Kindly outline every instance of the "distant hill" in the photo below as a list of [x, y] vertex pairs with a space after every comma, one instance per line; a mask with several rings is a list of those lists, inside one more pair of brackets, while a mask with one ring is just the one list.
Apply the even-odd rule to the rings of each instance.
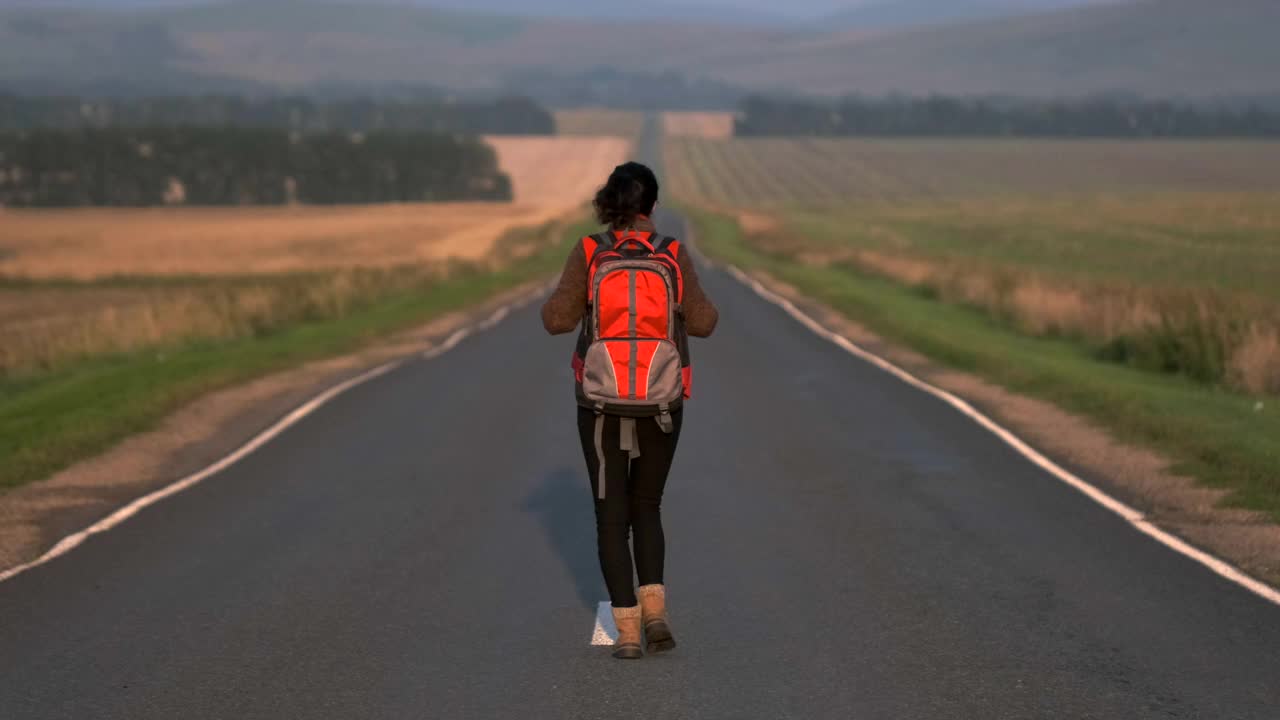
[[[414, 0], [414, 4], [431, 7], [477, 11], [501, 15], [604, 20], [627, 20], [688, 22], [751, 27], [779, 26], [798, 21], [782, 9], [772, 11], [756, 8], [727, 8], [723, 5], [682, 1], [645, 0], [641, 2], [628, 0]], [[404, 0], [370, 0], [374, 2], [404, 2]]]
[[318, 87], [374, 92], [391, 88], [449, 88], [464, 91], [504, 90], [521, 77], [534, 75], [545, 84], [549, 78], [563, 77], [572, 85], [593, 80], [603, 68], [620, 68], [642, 76], [673, 72], [693, 76], [711, 76], [699, 71], [705, 60], [732, 49], [740, 39], [761, 47], [778, 32], [655, 21], [605, 21], [519, 17], [433, 9], [400, 3], [309, 0], [233, 0], [195, 6], [152, 8], [128, 12], [61, 8], [0, 10], [0, 88], [50, 92], [220, 90], [241, 83], [252, 89], [308, 90]]
[[[475, 12], [496, 15], [604, 20], [665, 20], [746, 26], [781, 25], [798, 22], [798, 18], [783, 12], [774, 12], [761, 8], [726, 7], [712, 3], [693, 3], [680, 0], [646, 0], [642, 3], [631, 0], [348, 0], [351, 4], [380, 5]], [[201, 5], [225, 4], [236, 0], [0, 0], [0, 9], [18, 7], [74, 7], [103, 10], [128, 10]], [[260, 5], [280, 0], [259, 0]], [[757, 3], [768, 8], [768, 2]]]
[[997, 93], [1047, 95], [1130, 91], [1153, 95], [1194, 97], [1280, 93], [1280, 44], [1275, 37], [1280, 24], [1280, 0], [1135, 0], [1018, 17], [923, 28], [870, 36], [855, 35], [842, 42], [832, 41], [794, 59], [747, 61], [722, 77], [730, 81], [754, 77], [758, 83], [782, 86], [803, 82], [809, 90], [827, 93], [863, 92], [873, 94], [897, 91], [954, 94]]
[[323, 87], [369, 92], [410, 86], [476, 90], [519, 89], [525, 80], [545, 89], [562, 82], [572, 91], [550, 93], [572, 99], [580, 86], [589, 101], [591, 83], [622, 77], [635, 86], [652, 76], [679, 88], [706, 82], [722, 95], [726, 87], [820, 93], [1073, 94], [1119, 91], [1185, 96], [1280, 94], [1279, 0], [1140, 0], [1017, 17], [877, 32], [753, 28], [642, 20], [616, 22], [464, 13], [393, 3], [364, 3], [312, 0], [237, 0], [193, 7], [155, 7], [128, 13], [77, 9], [0, 9], [0, 89], [67, 92], [201, 92], [239, 89], [299, 91]]
[[1106, 2], [1124, 2], [1130, 0], [945, 0], [872, 0], [863, 4], [835, 13], [824, 19], [824, 25], [864, 29], [893, 29], [1016, 16]]

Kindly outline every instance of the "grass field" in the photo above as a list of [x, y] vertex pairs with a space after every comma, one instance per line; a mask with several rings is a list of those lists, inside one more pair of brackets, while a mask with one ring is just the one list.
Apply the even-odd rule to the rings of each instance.
[[1260, 394], [1280, 394], [1280, 250], [1275, 243], [1280, 223], [1280, 143], [1208, 142], [1104, 142], [781, 140], [715, 142], [679, 139], [667, 143], [667, 163], [678, 197], [736, 215], [759, 248], [807, 265], [848, 267], [885, 277], [951, 302], [978, 307], [1027, 334], [1080, 340], [1100, 357]]
[[1056, 201], [1030, 200], [973, 201], [785, 213], [783, 225], [755, 234], [759, 246], [813, 265], [847, 265], [933, 294], [944, 300], [980, 308], [1031, 335], [1079, 339], [1100, 356], [1150, 370], [1175, 373], [1257, 394], [1280, 394], [1280, 254], [1274, 240], [1280, 233], [1280, 193], [1162, 193], [1138, 198], [1090, 197]]
[[790, 208], [798, 206], [826, 207], [854, 202], [892, 202], [1001, 196], [1040, 197], [1059, 195], [1169, 191], [1280, 191], [1280, 143], [1240, 141], [1211, 142], [960, 140], [895, 140], [748, 138], [722, 141], [685, 137], [669, 139], [665, 150], [668, 179], [675, 193], [687, 201], [726, 207]]
[[940, 301], [928, 293], [845, 266], [804, 264], [789, 256], [771, 254], [749, 240], [735, 217], [694, 209], [690, 214], [698, 233], [699, 248], [713, 257], [746, 268], [763, 270], [861, 323], [882, 336], [909, 346], [944, 364], [979, 375], [1012, 390], [1045, 399], [1090, 419], [1123, 439], [1156, 448], [1176, 463], [1174, 471], [1195, 477], [1210, 486], [1229, 490], [1229, 504], [1260, 511], [1280, 522], [1280, 409], [1276, 403], [1222, 390], [1175, 375], [1153, 373], [1099, 360], [1088, 348], [1069, 340], [1023, 334], [983, 310]]
[[588, 229], [584, 225], [554, 224], [542, 228], [514, 231], [503, 242], [522, 247], [521, 258], [501, 268], [460, 267], [446, 276], [403, 275], [396, 284], [383, 284], [378, 293], [330, 314], [303, 314], [271, 327], [249, 328], [249, 332], [223, 338], [167, 338], [165, 342], [129, 352], [101, 352], [36, 373], [0, 379], [0, 491], [47, 477], [76, 461], [96, 455], [127, 436], [153, 428], [162, 418], [203, 394], [311, 360], [355, 350], [372, 339], [420, 324], [435, 316], [482, 301], [500, 291], [546, 277], [560, 267], [571, 242]]
[[1280, 385], [1280, 281], [1280, 143], [897, 141], [771, 139], [719, 141], [677, 138], [666, 141], [666, 169], [680, 199], [696, 208], [713, 241], [707, 249], [746, 265], [764, 268], [886, 335], [948, 362], [1094, 417], [1106, 426], [1169, 452], [1207, 482], [1235, 490], [1235, 502], [1280, 516], [1280, 426], [1274, 426]]

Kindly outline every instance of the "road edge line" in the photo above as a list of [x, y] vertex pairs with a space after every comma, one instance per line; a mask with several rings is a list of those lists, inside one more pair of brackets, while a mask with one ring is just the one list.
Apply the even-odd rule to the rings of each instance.
[[431, 360], [453, 349], [466, 338], [476, 333], [492, 329], [512, 312], [529, 304], [546, 292], [546, 287], [540, 286], [535, 290], [500, 307], [481, 322], [474, 322], [456, 330], [441, 343], [423, 352], [385, 363], [323, 390], [291, 411], [248, 441], [216, 462], [132, 501], [87, 527], [64, 537], [36, 559], [0, 571], [0, 584], [66, 554], [93, 536], [113, 529], [146, 508], [183, 491], [234, 465], [343, 393], [402, 367], [415, 358]]
[[996, 436], [1038, 467], [1123, 519], [1137, 530], [1273, 604], [1280, 606], [1280, 591], [1222, 559], [1200, 549], [1149, 521], [1144, 514], [1062, 467], [958, 396], [919, 378], [891, 362], [860, 347], [843, 336], [827, 328], [800, 309], [790, 300], [769, 289], [763, 283], [731, 264], [726, 266], [729, 274], [760, 297], [781, 309], [808, 329], [852, 355], [873, 365], [912, 386], [942, 400]]

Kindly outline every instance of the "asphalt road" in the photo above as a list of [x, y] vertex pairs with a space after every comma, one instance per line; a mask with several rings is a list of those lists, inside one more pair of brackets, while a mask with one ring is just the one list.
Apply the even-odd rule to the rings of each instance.
[[1279, 718], [1280, 714], [1280, 610], [1158, 544], [1038, 469], [955, 411], [821, 340], [720, 272], [704, 271], [706, 288], [723, 310], [718, 336], [695, 344], [696, 390], [666, 501], [672, 622], [682, 645], [672, 654], [623, 663], [588, 643], [603, 587], [595, 561], [590, 494], [576, 435], [568, 362], [571, 338], [546, 338], [532, 306], [432, 361], [417, 361], [341, 396], [244, 461], [61, 558], [0, 585], [0, 718], [688, 718]]

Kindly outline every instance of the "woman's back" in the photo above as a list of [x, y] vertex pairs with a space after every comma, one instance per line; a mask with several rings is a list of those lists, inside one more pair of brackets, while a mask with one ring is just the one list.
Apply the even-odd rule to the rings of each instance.
[[558, 335], [582, 328], [574, 357], [579, 433], [595, 504], [598, 553], [619, 633], [614, 656], [624, 660], [642, 657], [641, 634], [650, 653], [673, 649], [676, 645], [667, 619], [664, 577], [665, 540], [661, 519], [661, 502], [683, 423], [683, 401], [688, 397], [691, 380], [687, 336], [708, 337], [715, 329], [719, 313], [701, 288], [695, 266], [678, 240], [659, 235], [650, 218], [658, 197], [658, 182], [651, 169], [632, 162], [617, 168], [594, 200], [597, 215], [607, 232], [580, 240], [571, 252], [556, 288], [541, 310], [545, 330]]

